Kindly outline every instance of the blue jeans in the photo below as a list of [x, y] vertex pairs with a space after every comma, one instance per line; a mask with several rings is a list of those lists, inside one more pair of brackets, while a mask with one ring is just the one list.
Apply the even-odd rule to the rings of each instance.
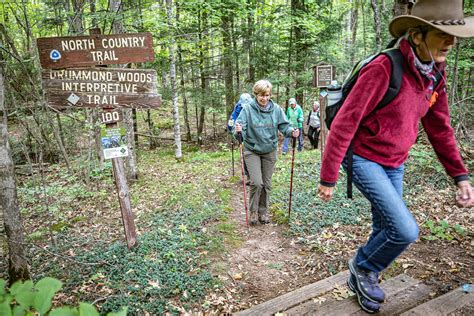
[[[304, 140], [303, 129], [301, 128], [299, 128], [300, 133], [298, 139], [298, 141], [297, 150], [300, 151], [302, 150], [304, 144]], [[290, 140], [292, 137], [286, 137], [284, 140], [283, 146], [282, 148], [282, 152], [287, 153], [288, 151], [289, 144]]]
[[[376, 163], [354, 154], [353, 157], [353, 182], [363, 195], [368, 199], [371, 204], [372, 218], [372, 232], [366, 244], [358, 249], [356, 257], [356, 265], [360, 268], [375, 272], [380, 272], [386, 268], [412, 243], [417, 239], [419, 233], [419, 229], [415, 219], [406, 206], [402, 198], [403, 186], [404, 164], [396, 168], [392, 168], [384, 167]], [[347, 172], [347, 156], [342, 163]]]

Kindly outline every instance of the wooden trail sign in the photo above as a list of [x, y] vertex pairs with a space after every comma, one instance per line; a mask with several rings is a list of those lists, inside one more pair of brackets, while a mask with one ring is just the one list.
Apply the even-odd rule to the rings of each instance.
[[42, 82], [49, 105], [55, 108], [61, 109], [73, 107], [112, 108], [122, 107], [133, 108], [155, 108], [161, 105], [161, 96], [157, 93], [156, 74], [156, 70], [148, 70], [100, 68], [71, 68], [67, 69], [59, 70], [48, 69], [42, 71]]
[[313, 86], [316, 87], [320, 88], [324, 88], [328, 87], [331, 83], [332, 79], [333, 81], [335, 77], [335, 67], [331, 65], [325, 64], [319, 64], [321, 65], [314, 66], [313, 69]]
[[102, 35], [63, 37], [37, 38], [37, 44], [40, 61], [42, 68], [53, 69], [57, 69], [75, 67], [83, 67], [99, 65], [135, 63], [140, 62], [148, 62], [154, 60], [154, 53], [151, 33], [130, 33], [126, 34]]

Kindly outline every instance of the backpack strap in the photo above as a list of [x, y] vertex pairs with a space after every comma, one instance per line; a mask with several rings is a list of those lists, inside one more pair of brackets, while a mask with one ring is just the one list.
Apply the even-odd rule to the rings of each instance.
[[353, 171], [353, 143], [351, 142], [348, 149], [347, 154], [347, 198], [352, 200], [353, 196], [353, 189], [352, 185]]
[[[403, 73], [403, 63], [404, 61], [403, 56], [400, 50], [393, 48], [384, 51], [374, 57], [374, 59], [381, 54], [385, 55], [390, 59], [392, 68], [391, 71], [389, 87], [388, 88], [382, 99], [373, 111], [374, 112], [384, 107], [394, 100], [398, 94], [400, 90], [402, 81]], [[353, 153], [352, 142], [351, 142], [348, 149], [347, 156], [348, 160], [347, 173], [347, 197], [352, 200], [352, 182], [353, 172], [352, 174]], [[357, 72], [360, 68], [356, 70]]]
[[438, 86], [442, 81], [443, 80], [442, 73], [440, 71], [436, 71], [434, 77], [433, 90], [436, 90]]
[[398, 94], [400, 90], [402, 81], [403, 73], [403, 64], [404, 60], [401, 51], [398, 49], [389, 49], [380, 53], [386, 55], [390, 59], [392, 68], [391, 71], [390, 81], [388, 89], [385, 94], [380, 103], [376, 107], [375, 111], [380, 109], [389, 104]]

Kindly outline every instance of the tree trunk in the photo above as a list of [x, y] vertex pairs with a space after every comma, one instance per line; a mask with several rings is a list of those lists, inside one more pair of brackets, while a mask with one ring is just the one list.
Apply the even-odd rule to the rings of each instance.
[[51, 113], [46, 110], [45, 113], [46, 119], [47, 117], [48, 122], [53, 130], [53, 134], [55, 138], [61, 153], [64, 159], [69, 172], [72, 174], [71, 166], [68, 154], [67, 153], [65, 146], [61, 138], [61, 136], [59, 131], [59, 127], [56, 127], [51, 117]]
[[0, 210], [3, 216], [4, 226], [7, 238], [8, 248], [8, 270], [10, 285], [19, 280], [30, 279], [27, 260], [25, 255], [23, 226], [18, 203], [16, 186], [14, 174], [14, 165], [12, 159], [10, 146], [8, 141], [7, 120], [7, 113], [5, 108], [3, 67], [0, 65], [0, 160]]
[[[123, 109], [123, 113], [124, 123], [126, 130], [126, 134], [129, 152], [129, 154], [126, 158], [127, 166], [126, 170], [127, 172], [127, 180], [132, 181], [138, 179], [136, 158], [135, 147], [135, 142], [133, 122], [133, 115], [131, 109]], [[124, 33], [123, 21], [122, 16], [123, 9], [123, 5], [121, 0], [109, 0], [109, 5], [110, 11], [116, 15], [113, 21], [112, 25], [113, 33], [116, 34]], [[119, 14], [122, 17], [118, 18]]]
[[364, 1], [361, 1], [362, 19], [363, 42], [364, 50], [364, 56], [368, 55], [367, 54], [367, 45], [366, 22], [366, 14], [365, 10]]
[[405, 15], [409, 14], [409, 1], [405, 0], [395, 0], [393, 6], [393, 17], [395, 17], [401, 15]]
[[134, 109], [132, 109], [133, 128], [133, 129], [135, 145], [138, 146], [139, 144], [138, 137], [137, 132], [138, 134], [137, 114], [135, 107]]
[[[90, 136], [94, 141], [93, 142], [99, 163], [100, 168], [102, 168], [104, 164], [104, 160], [105, 160], [101, 142], [100, 128], [100, 124], [98, 122], [99, 110], [94, 108], [87, 112], [91, 123]], [[90, 0], [90, 11], [92, 16], [91, 24], [93, 29], [98, 28], [98, 22], [96, 16], [95, 17], [96, 11], [96, 0]]]
[[96, 14], [96, 0], [89, 0], [90, 2], [90, 12], [92, 16], [91, 23], [92, 28], [97, 28], [98, 26], [98, 22], [97, 18], [95, 14]]
[[[178, 60], [179, 70], [181, 74], [180, 77], [180, 83], [181, 91], [183, 102], [183, 110], [184, 124], [186, 131], [186, 141], [191, 141], [191, 135], [189, 118], [188, 107], [188, 103], [186, 94], [185, 83], [185, 73], [183, 67], [182, 51], [180, 46], [178, 43], [177, 48]], [[176, 22], [179, 26], [180, 16], [180, 10], [179, 2], [177, 2], [176, 7]]]
[[25, 21], [24, 26], [25, 24], [26, 43], [26, 49], [29, 53], [30, 51], [32, 46], [31, 45], [31, 41], [33, 37], [32, 30], [27, 13], [26, 3], [25, 0], [22, 0], [22, 8]]
[[[235, 73], [236, 81], [235, 88], [236, 86], [237, 95], [240, 95], [241, 91], [240, 76], [240, 69], [239, 54], [235, 32], [235, 21], [234, 17], [231, 17], [232, 44], [234, 58], [235, 64]], [[234, 94], [235, 98], [236, 94]]]
[[455, 54], [455, 61], [452, 73], [452, 81], [449, 93], [449, 104], [454, 104], [456, 101], [456, 94], [458, 90], [458, 83], [459, 71], [458, 67], [459, 63], [460, 43], [458, 42], [457, 42], [454, 48]]
[[351, 10], [350, 27], [350, 31], [352, 36], [350, 44], [350, 65], [354, 65], [355, 61], [356, 43], [357, 36], [358, 16], [358, 11], [359, 13], [357, 0], [353, 0], [353, 5]]
[[78, 35], [83, 33], [84, 32], [83, 25], [83, 15], [85, 0], [72, 0], [72, 11], [69, 20], [69, 34]]
[[197, 132], [198, 144], [201, 145], [203, 144], [203, 136], [205, 116], [206, 107], [207, 99], [206, 97], [207, 93], [207, 73], [205, 65], [206, 63], [204, 53], [207, 49], [207, 44], [204, 43], [205, 38], [207, 41], [207, 36], [203, 35], [207, 30], [207, 13], [200, 9], [199, 14], [199, 25], [198, 23], [199, 31], [198, 29], [200, 48], [199, 56], [200, 64], [199, 62], [200, 67], [201, 89], [201, 102], [198, 121]]
[[[291, 27], [290, 30], [290, 34], [288, 44], [288, 51], [287, 70], [287, 75], [288, 79], [290, 79], [292, 74], [292, 69], [291, 65], [293, 48], [293, 27]], [[289, 98], [290, 91], [291, 89], [290, 84], [291, 80], [288, 80], [286, 84], [285, 91], [285, 103], [287, 106], [287, 102], [286, 102]], [[285, 114], [286, 112], [286, 106], [285, 108]]]
[[[147, 116], [147, 117], [145, 120], [148, 125], [148, 130], [150, 135], [153, 136], [154, 136], [155, 127], [151, 115], [151, 110], [149, 109], [146, 110]], [[149, 149], [151, 150], [155, 149], [158, 145], [158, 142], [156, 138], [154, 137], [149, 137]]]
[[[176, 159], [182, 159], [181, 143], [180, 126], [179, 115], [178, 100], [177, 83], [176, 76], [175, 51], [175, 42], [174, 35], [175, 34], [171, 33], [169, 46], [170, 72], [170, 76], [172, 87], [172, 96], [173, 110], [174, 128], [175, 150], [175, 155]], [[167, 16], [169, 29], [174, 30], [173, 15], [172, 0], [166, 0]]]
[[185, 81], [182, 56], [180, 47], [178, 44], [178, 60], [181, 76], [180, 75], [180, 80], [181, 92], [183, 100], [184, 121], [186, 132], [186, 139], [187, 141], [191, 141], [191, 135], [189, 118], [188, 107], [187, 97], [186, 96]]
[[232, 112], [234, 103], [233, 82], [232, 56], [231, 47], [232, 40], [231, 36], [231, 32], [230, 13], [231, 15], [230, 9], [226, 10], [224, 7], [225, 12], [221, 15], [221, 27], [223, 42], [223, 55], [224, 77], [225, 89], [226, 113], [226, 117], [229, 117]]
[[247, 26], [246, 31], [247, 29], [246, 40], [246, 44], [248, 60], [248, 80], [247, 82], [251, 83], [255, 83], [255, 56], [253, 47], [254, 47], [253, 41], [254, 29], [253, 3], [253, 0], [247, 0]]
[[[303, 107], [304, 92], [304, 88], [306, 84], [304, 76], [305, 70], [305, 63], [306, 57], [309, 47], [304, 40], [304, 30], [302, 25], [298, 22], [293, 24], [294, 31], [293, 32], [294, 37], [295, 57], [294, 63], [295, 83], [295, 97], [299, 104]], [[303, 19], [307, 13], [307, 8], [305, 4], [304, 0], [292, 0], [292, 11], [294, 16], [299, 19]]]
[[381, 29], [381, 25], [380, 8], [378, 2], [378, 0], [371, 0], [371, 4], [374, 14], [374, 26], [376, 45], [376, 50], [377, 52], [381, 51], [382, 47]]

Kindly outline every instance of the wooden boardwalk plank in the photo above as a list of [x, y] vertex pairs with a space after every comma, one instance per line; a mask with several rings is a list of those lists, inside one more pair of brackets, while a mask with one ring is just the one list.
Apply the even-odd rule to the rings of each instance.
[[247, 315], [272, 315], [280, 311], [286, 310], [292, 307], [328, 291], [339, 285], [345, 284], [349, 274], [348, 269], [323, 280], [313, 283], [291, 292], [275, 298], [235, 314], [240, 316]]
[[446, 294], [427, 302], [412, 309], [402, 314], [402, 316], [425, 315], [435, 316], [439, 316], [446, 315], [460, 309], [465, 306], [474, 303], [474, 292], [467, 292], [463, 291], [462, 287], [460, 287]]
[[[419, 283], [407, 289], [397, 293], [395, 295], [388, 297], [387, 301], [382, 304], [380, 311], [377, 315], [379, 316], [384, 315], [398, 315], [405, 311], [410, 309], [429, 299], [430, 299], [430, 294], [432, 291], [431, 287], [421, 283]], [[355, 315], [368, 315], [360, 309]]]
[[[421, 301], [429, 297], [430, 290], [427, 286], [423, 286], [419, 281], [403, 274], [397, 276], [382, 283], [381, 286], [387, 294], [387, 300], [384, 304], [379, 315], [391, 315], [402, 312], [414, 306]], [[285, 314], [290, 315], [363, 315], [367, 314], [362, 311], [357, 302], [356, 295], [342, 301], [327, 300], [327, 302], [320, 304], [311, 300], [305, 303], [286, 311]], [[418, 294], [423, 298], [416, 300]]]

